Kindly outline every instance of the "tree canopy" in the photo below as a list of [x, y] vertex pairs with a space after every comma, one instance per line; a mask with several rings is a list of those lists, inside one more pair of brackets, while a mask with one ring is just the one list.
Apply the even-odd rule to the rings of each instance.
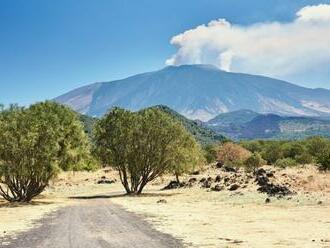
[[113, 108], [106, 116], [97, 123], [95, 131], [95, 142], [97, 154], [102, 162], [113, 167], [119, 171], [121, 181], [127, 193], [141, 193], [146, 184], [161, 175], [167, 171], [172, 171], [180, 173], [187, 168], [187, 164], [195, 164], [200, 154], [200, 149], [194, 138], [186, 131], [180, 123], [174, 121], [172, 117], [158, 109], [148, 109], [138, 112], [132, 112], [118, 108]]
[[0, 195], [9, 201], [29, 201], [42, 192], [50, 180], [56, 176], [60, 169], [67, 170], [78, 170], [90, 156], [88, 141], [81, 124], [74, 112], [67, 107], [48, 101], [47, 102], [39, 103], [33, 105], [28, 108], [23, 108], [15, 106], [2, 110], [0, 114]]

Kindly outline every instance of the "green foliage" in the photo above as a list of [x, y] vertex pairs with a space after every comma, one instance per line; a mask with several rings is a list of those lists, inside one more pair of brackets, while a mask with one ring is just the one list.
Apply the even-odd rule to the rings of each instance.
[[290, 140], [286, 141], [285, 140], [277, 141], [266, 140], [248, 141], [244, 141], [240, 144], [247, 149], [252, 152], [256, 151], [260, 153], [265, 160], [270, 164], [274, 164], [277, 160], [289, 158], [296, 161], [297, 164], [308, 164], [317, 162], [322, 168], [327, 162], [326, 155], [330, 149], [330, 139], [316, 136], [317, 137], [311, 137], [304, 140], [294, 141]]
[[275, 162], [275, 166], [282, 168], [291, 167], [296, 166], [297, 164], [297, 163], [294, 159], [290, 158], [281, 158], [283, 159], [279, 159]]
[[89, 148], [87, 140], [81, 125], [75, 113], [68, 108], [52, 102], [46, 102], [33, 105], [27, 109], [12, 106], [8, 109], [1, 112], [0, 117], [0, 184], [0, 195], [9, 201], [29, 201], [42, 192], [50, 180], [56, 176], [60, 169], [78, 169], [89, 156]]
[[111, 166], [118, 170], [121, 181], [127, 193], [140, 194], [147, 183], [153, 180], [167, 171], [172, 171], [180, 173], [188, 168], [190, 164], [194, 164], [198, 159], [200, 153], [200, 149], [193, 137], [183, 128], [181, 124], [173, 120], [171, 116], [158, 109], [148, 109], [138, 112], [132, 112], [118, 108], [113, 108], [108, 114], [97, 123], [95, 130], [95, 150], [103, 164]]
[[282, 148], [281, 147], [278, 142], [271, 142], [265, 146], [265, 149], [263, 149], [262, 154], [263, 159], [265, 159], [266, 160], [268, 164], [274, 164], [278, 159], [282, 159], [284, 157]]
[[322, 153], [318, 153], [316, 159], [316, 161], [318, 165], [321, 168], [319, 169], [326, 170], [330, 170], [330, 145], [327, 150]]
[[166, 106], [162, 105], [157, 105], [159, 106], [152, 107], [149, 109], [158, 109], [165, 113], [169, 115], [176, 121], [182, 124], [187, 131], [192, 134], [197, 141], [202, 145], [214, 144], [223, 142], [227, 140], [223, 135], [219, 134], [204, 126], [200, 123], [197, 121], [190, 120], [173, 110]]
[[255, 152], [253, 154], [244, 161], [244, 167], [245, 167], [247, 171], [253, 172], [259, 167], [263, 165], [264, 161], [259, 153]]
[[217, 145], [207, 144], [209, 145], [204, 146], [203, 150], [205, 159], [206, 159], [206, 162], [209, 163], [215, 162], [217, 159]]

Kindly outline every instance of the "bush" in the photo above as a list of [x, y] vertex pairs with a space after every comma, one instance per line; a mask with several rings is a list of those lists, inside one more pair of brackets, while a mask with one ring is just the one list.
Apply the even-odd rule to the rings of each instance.
[[203, 150], [205, 159], [206, 159], [206, 162], [209, 163], [215, 162], [217, 159], [217, 149], [215, 145], [214, 145], [208, 144], [210, 145], [206, 145]]
[[232, 142], [228, 142], [224, 144], [223, 144], [218, 151], [217, 156], [218, 161], [223, 164], [234, 166], [237, 166], [242, 165], [243, 161], [250, 157], [251, 153], [249, 151], [237, 144], [231, 143]]
[[198, 146], [195, 140], [183, 127], [180, 123], [174, 121], [171, 116], [158, 109], [149, 109], [134, 113], [118, 108], [114, 108], [102, 119], [97, 123], [95, 131], [95, 146], [99, 159], [106, 165], [114, 167], [119, 173], [120, 179], [125, 189], [128, 194], [140, 194], [147, 184], [167, 171], [171, 171], [179, 173], [187, 169], [189, 165], [193, 165], [197, 157], [201, 154]]
[[294, 141], [290, 141], [288, 142], [283, 144], [282, 147], [283, 156], [286, 158], [290, 158], [294, 159], [298, 156], [300, 156], [304, 154], [307, 154], [307, 150], [300, 142]]
[[326, 170], [330, 170], [330, 145], [327, 150], [322, 153], [318, 153], [316, 159], [316, 161], [318, 165], [321, 168], [319, 169]]
[[0, 112], [0, 195], [5, 199], [12, 202], [28, 202], [34, 197], [40, 194], [45, 188], [50, 180], [56, 176], [60, 169], [71, 169], [80, 166], [89, 155], [88, 142], [82, 127], [75, 113], [68, 108], [52, 102], [45, 102], [36, 104], [27, 109], [15, 107]]
[[281, 148], [281, 144], [278, 142], [272, 142], [268, 144], [267, 144], [265, 149], [263, 150], [262, 155], [263, 159], [265, 159], [266, 160], [268, 164], [273, 164], [278, 160], [283, 158], [283, 152]]
[[290, 158], [282, 158], [284, 159], [279, 159], [275, 162], [275, 166], [282, 168], [291, 167], [296, 166], [297, 164], [297, 163], [294, 159]]
[[306, 153], [296, 156], [295, 159], [297, 162], [297, 163], [302, 164], [309, 164], [314, 163], [314, 157], [308, 153], [306, 151]]
[[264, 163], [264, 161], [261, 156], [260, 154], [255, 152], [256, 153], [254, 153], [244, 161], [244, 167], [245, 167], [247, 171], [253, 172]]

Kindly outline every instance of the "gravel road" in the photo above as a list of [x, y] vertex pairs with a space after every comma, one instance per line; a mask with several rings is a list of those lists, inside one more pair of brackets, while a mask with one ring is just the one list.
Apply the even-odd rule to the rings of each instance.
[[124, 210], [119, 206], [112, 203], [108, 200], [95, 198], [93, 199], [75, 200], [79, 203], [61, 209], [39, 221], [39, 227], [18, 235], [16, 239], [8, 240], [10, 244], [3, 243], [0, 247], [11, 248], [99, 248], [146, 248], [183, 247], [182, 243], [169, 235], [161, 233], [152, 228], [149, 224], [140, 217]]

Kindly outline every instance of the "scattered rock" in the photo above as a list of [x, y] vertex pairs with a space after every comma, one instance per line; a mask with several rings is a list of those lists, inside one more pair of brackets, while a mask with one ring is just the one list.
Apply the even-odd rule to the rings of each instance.
[[224, 164], [222, 163], [224, 162], [218, 161], [216, 164], [216, 168], [222, 168]]
[[293, 194], [286, 186], [276, 185], [271, 183], [267, 183], [267, 184], [260, 186], [257, 190], [262, 193], [266, 193], [270, 196], [283, 196]]
[[198, 182], [197, 181], [197, 179], [195, 178], [191, 178], [187, 181], [191, 184]]
[[218, 192], [223, 190], [225, 188], [219, 184], [217, 184], [212, 188], [210, 189], [213, 191], [217, 191]]
[[260, 176], [264, 175], [265, 173], [266, 175], [266, 171], [262, 168], [258, 168], [260, 169], [256, 170], [255, 175]]
[[259, 186], [263, 186], [268, 184], [269, 183], [269, 179], [264, 175], [259, 175], [255, 178], [257, 179], [255, 180]]
[[268, 198], [266, 198], [265, 201], [266, 204], [270, 203], [272, 201]]
[[266, 175], [268, 177], [274, 177], [274, 172], [267, 172]]
[[235, 168], [229, 166], [225, 166], [223, 167], [224, 171], [229, 172], [236, 173], [237, 172]]
[[237, 184], [233, 184], [227, 189], [230, 191], [234, 191], [238, 189], [239, 188], [241, 187]]
[[217, 175], [215, 179], [215, 182], [220, 182], [221, 180], [221, 176], [219, 175]]
[[164, 199], [161, 199], [156, 202], [159, 204], [161, 204], [159, 203], [164, 204], [168, 202]]
[[113, 180], [107, 179], [103, 178], [105, 179], [98, 180], [97, 183], [98, 184], [111, 184], [116, 182]]
[[163, 190], [167, 190], [180, 188], [185, 186], [186, 184], [183, 182], [178, 183], [177, 181], [171, 181], [168, 185], [163, 188]]
[[202, 183], [202, 187], [205, 188], [210, 188], [212, 183], [211, 180], [206, 180]]
[[195, 171], [190, 174], [192, 175], [199, 175], [200, 173], [200, 171]]
[[317, 204], [320, 205], [324, 202], [321, 201], [318, 201]]
[[201, 180], [198, 182], [203, 183], [208, 179], [205, 178], [201, 178], [203, 179], [199, 179]]

